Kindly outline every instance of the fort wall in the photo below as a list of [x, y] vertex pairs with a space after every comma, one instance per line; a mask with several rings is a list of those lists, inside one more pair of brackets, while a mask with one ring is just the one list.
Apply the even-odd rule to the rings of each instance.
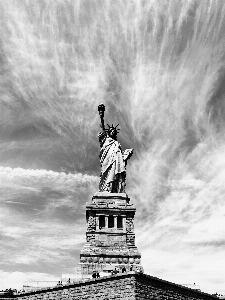
[[144, 274], [132, 272], [124, 274], [119, 274], [106, 277], [87, 280], [74, 283], [62, 286], [58, 286], [53, 288], [44, 289], [32, 292], [25, 293], [8, 297], [1, 297], [1, 299], [13, 299], [17, 298], [19, 300], [39, 300], [43, 299], [47, 300], [51, 300], [55, 299], [60, 300], [67, 300], [78, 299], [82, 300], [87, 299], [105, 300], [114, 299], [133, 300], [131, 299], [143, 300], [147, 299], [176, 300], [210, 300], [217, 299], [216, 297], [199, 291], [188, 288], [172, 283]]

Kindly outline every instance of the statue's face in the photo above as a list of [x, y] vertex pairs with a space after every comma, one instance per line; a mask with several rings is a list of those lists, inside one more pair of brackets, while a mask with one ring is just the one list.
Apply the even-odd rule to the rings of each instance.
[[115, 130], [110, 131], [110, 134], [109, 134], [112, 139], [117, 140], [117, 131]]

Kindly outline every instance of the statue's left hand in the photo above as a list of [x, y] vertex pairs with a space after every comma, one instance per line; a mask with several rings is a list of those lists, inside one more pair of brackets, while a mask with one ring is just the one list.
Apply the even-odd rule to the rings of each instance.
[[123, 158], [123, 159], [125, 162], [132, 156], [133, 152], [134, 149], [127, 149], [125, 150], [124, 150], [122, 154]]

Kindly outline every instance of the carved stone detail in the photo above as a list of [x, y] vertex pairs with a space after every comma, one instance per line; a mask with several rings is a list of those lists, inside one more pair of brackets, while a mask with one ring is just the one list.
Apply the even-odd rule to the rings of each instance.
[[93, 234], [87, 233], [86, 239], [88, 243], [93, 243], [95, 240], [95, 234]]
[[134, 229], [133, 218], [129, 217], [131, 218], [127, 218], [126, 221], [126, 229], [127, 233], [133, 233], [134, 231]]
[[96, 220], [94, 216], [90, 215], [88, 219], [87, 228], [87, 232], [95, 231], [96, 229]]
[[133, 234], [128, 234], [126, 239], [127, 243], [128, 244], [135, 245], [135, 235]]

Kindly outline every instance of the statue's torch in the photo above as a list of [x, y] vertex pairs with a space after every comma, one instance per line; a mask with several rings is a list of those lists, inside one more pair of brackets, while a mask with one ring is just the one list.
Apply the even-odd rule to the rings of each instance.
[[105, 130], [104, 119], [104, 114], [105, 108], [104, 104], [100, 104], [98, 107], [98, 111], [100, 116], [101, 123], [100, 127], [104, 130], [103, 131]]

